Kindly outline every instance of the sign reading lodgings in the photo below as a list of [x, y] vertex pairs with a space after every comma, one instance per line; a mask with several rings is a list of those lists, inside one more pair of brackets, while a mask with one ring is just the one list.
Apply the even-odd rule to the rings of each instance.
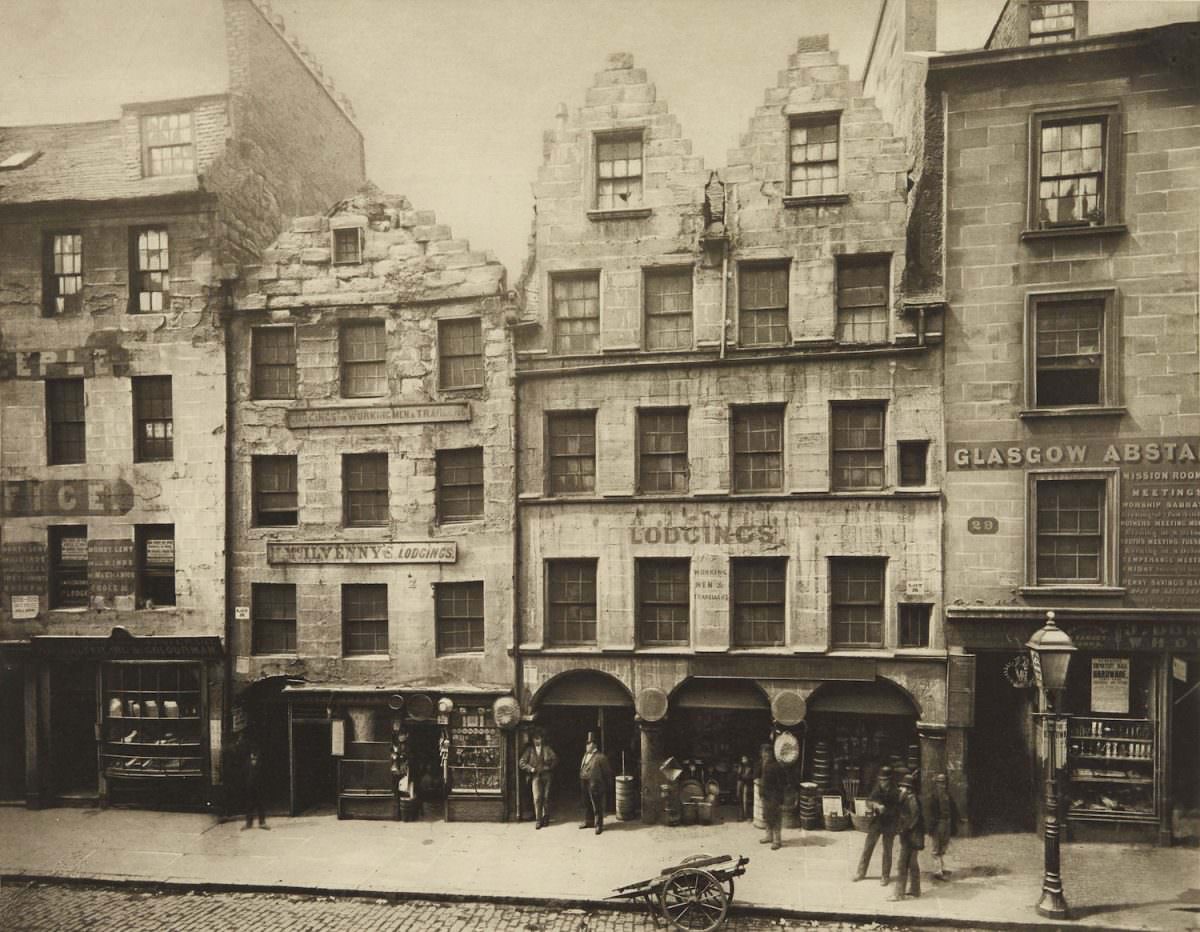
[[1194, 608], [1200, 600], [1200, 438], [1093, 439], [1045, 444], [1009, 443], [975, 444], [950, 443], [948, 460], [952, 471], [984, 472], [1011, 469], [1030, 470], [1088, 468], [1107, 468], [1119, 471], [1120, 584], [1126, 588], [1131, 603], [1152, 607]]

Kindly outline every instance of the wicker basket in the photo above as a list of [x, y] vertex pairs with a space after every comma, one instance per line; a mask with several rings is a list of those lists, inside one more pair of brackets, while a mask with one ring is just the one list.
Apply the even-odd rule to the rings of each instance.
[[845, 814], [828, 814], [825, 818], [825, 828], [829, 831], [846, 831], [850, 826], [850, 817]]
[[871, 816], [867, 815], [851, 814], [850, 818], [854, 828], [859, 831], [865, 832], [869, 831], [871, 820]]

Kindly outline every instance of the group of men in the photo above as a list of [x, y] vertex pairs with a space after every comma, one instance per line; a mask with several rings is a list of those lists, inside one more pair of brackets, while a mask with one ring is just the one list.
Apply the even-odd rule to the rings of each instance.
[[[588, 732], [579, 772], [583, 819], [579, 829], [594, 828], [595, 834], [602, 834], [607, 800], [607, 786], [613, 779], [613, 772], [606, 756], [599, 750], [594, 733]], [[544, 733], [536, 729], [519, 762], [519, 768], [527, 773], [530, 781], [537, 830], [549, 824], [548, 804], [553, 772], [558, 764], [558, 757], [545, 741]]]
[[882, 869], [881, 884], [887, 886], [891, 881], [892, 854], [895, 838], [900, 838], [900, 851], [895, 890], [890, 900], [899, 901], [906, 896], [919, 897], [921, 892], [918, 852], [924, 848], [927, 830], [931, 841], [935, 867], [934, 878], [946, 880], [944, 857], [951, 837], [957, 830], [958, 815], [956, 806], [948, 791], [947, 776], [943, 773], [937, 774], [925, 808], [919, 802], [915, 778], [906, 772], [894, 786], [892, 768], [885, 766], [880, 769], [876, 785], [867, 799], [872, 815], [855, 877], [856, 882], [864, 879], [877, 842], [882, 838]]

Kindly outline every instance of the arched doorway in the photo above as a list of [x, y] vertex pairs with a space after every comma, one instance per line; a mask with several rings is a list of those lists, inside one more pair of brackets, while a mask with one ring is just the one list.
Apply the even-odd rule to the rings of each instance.
[[[560, 757], [551, 792], [551, 813], [555, 821], [572, 818], [579, 805], [579, 783], [577, 776], [588, 733], [593, 733], [616, 773], [638, 773], [640, 748], [634, 717], [633, 699], [626, 687], [610, 674], [592, 670], [578, 670], [559, 675], [545, 684], [533, 700], [535, 722], [545, 733], [547, 742]], [[531, 805], [527, 786], [523, 786], [522, 811]], [[615, 793], [609, 787], [608, 808], [613, 810]]]
[[682, 682], [670, 697], [669, 725], [665, 738], [666, 751], [685, 769], [685, 778], [718, 782], [722, 800], [728, 802], [735, 798], [737, 763], [743, 755], [753, 763], [758, 760], [760, 746], [772, 739], [772, 718], [768, 698], [759, 685], [752, 679], [716, 677], [690, 677]]
[[808, 699], [806, 719], [807, 731], [804, 759], [804, 779], [819, 784], [823, 793], [842, 796], [849, 802], [854, 797], [867, 795], [882, 765], [917, 771], [920, 766], [920, 745], [917, 727], [919, 710], [906, 692], [888, 680], [878, 678], [873, 682], [830, 682], [818, 687]]

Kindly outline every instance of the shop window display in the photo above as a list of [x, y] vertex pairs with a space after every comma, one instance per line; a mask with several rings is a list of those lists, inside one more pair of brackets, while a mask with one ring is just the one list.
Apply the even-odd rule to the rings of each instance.
[[199, 664], [166, 662], [154, 663], [114, 662], [106, 665], [104, 672], [102, 747], [103, 772], [109, 783], [111, 797], [114, 790], [140, 791], [133, 784], [145, 785], [154, 781], [176, 783], [204, 776], [206, 767], [204, 748], [204, 692]]
[[1156, 789], [1158, 767], [1156, 693], [1157, 670], [1151, 659], [1134, 656], [1092, 656], [1072, 669], [1067, 691], [1067, 709], [1077, 712], [1070, 717], [1067, 738], [1067, 769], [1070, 782], [1069, 803], [1071, 819], [1096, 822], [1157, 822], [1158, 804]]

